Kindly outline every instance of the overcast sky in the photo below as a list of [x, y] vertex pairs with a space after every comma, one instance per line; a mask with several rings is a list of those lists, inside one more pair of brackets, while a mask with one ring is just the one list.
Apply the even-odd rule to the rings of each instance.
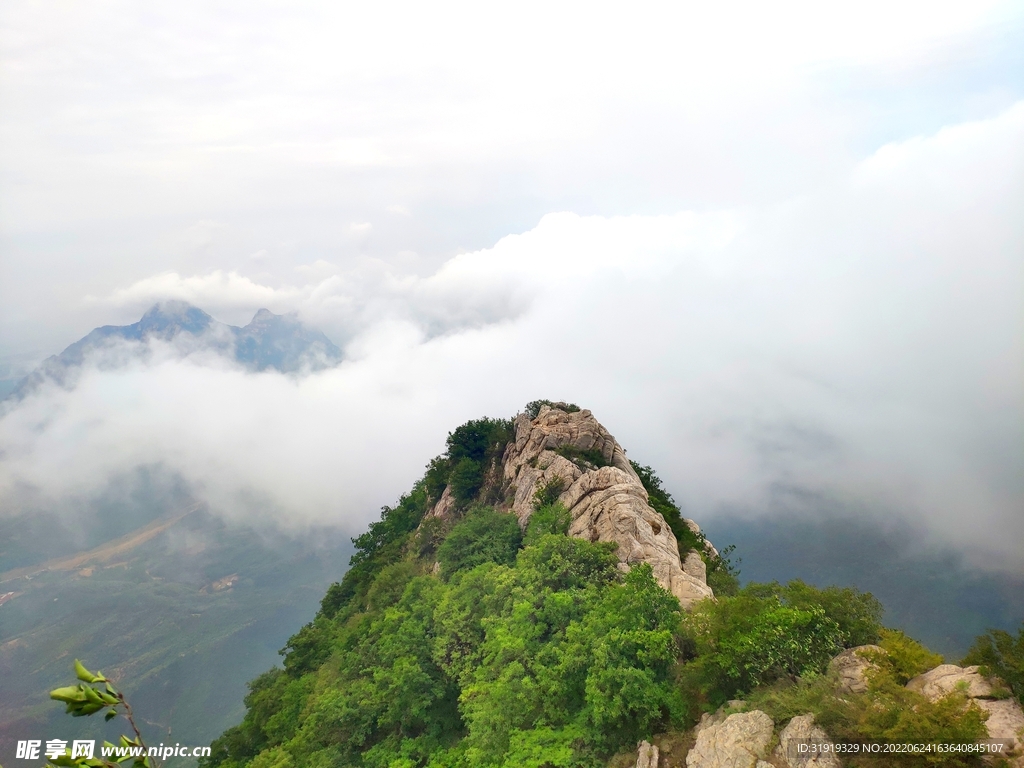
[[355, 530], [414, 480], [450, 429], [471, 416], [509, 415], [535, 397], [566, 398], [591, 408], [639, 461], [654, 464], [692, 516], [822, 508], [911, 520], [988, 564], [1024, 569], [1024, 165], [1024, 7], [1021, 3], [681, 4], [481, 4], [117, 3], [41, 4], [9, 0], [0, 11], [0, 364], [18, 373], [102, 324], [134, 322], [153, 301], [178, 297], [239, 325], [261, 307], [297, 312], [345, 348], [347, 361], [337, 370], [297, 380], [160, 354], [122, 371], [91, 370], [72, 393], [49, 388], [0, 416], [0, 504], [10, 509], [98, 493], [140, 463], [180, 474], [223, 509], [238, 515], [253, 507], [287, 522], [339, 521]]

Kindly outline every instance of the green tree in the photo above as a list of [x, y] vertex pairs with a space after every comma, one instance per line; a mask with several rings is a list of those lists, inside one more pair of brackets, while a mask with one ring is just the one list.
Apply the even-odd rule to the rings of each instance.
[[802, 675], [822, 672], [832, 657], [842, 648], [844, 635], [838, 624], [819, 605], [800, 608], [784, 604], [776, 595], [761, 596], [749, 587], [736, 596], [700, 602], [684, 622], [684, 628], [696, 657], [690, 664], [687, 675], [690, 684], [709, 705], [717, 706], [739, 694], [784, 677], [793, 680]]
[[490, 508], [478, 508], [471, 511], [465, 519], [454, 527], [436, 552], [443, 576], [449, 577], [457, 571], [468, 569], [486, 562], [510, 565], [514, 563], [522, 538], [522, 533], [515, 515], [497, 512]]
[[571, 515], [563, 505], [555, 503], [538, 507], [529, 518], [523, 540], [524, 546], [529, 546], [538, 542], [543, 535], [552, 534], [567, 535], [571, 522]]
[[831, 586], [820, 589], [795, 579], [784, 585], [774, 582], [748, 585], [743, 594], [761, 597], [774, 597], [791, 607], [802, 609], [821, 608], [828, 617], [837, 623], [843, 634], [843, 646], [848, 647], [879, 643], [881, 630], [882, 604], [871, 594], [854, 589]]

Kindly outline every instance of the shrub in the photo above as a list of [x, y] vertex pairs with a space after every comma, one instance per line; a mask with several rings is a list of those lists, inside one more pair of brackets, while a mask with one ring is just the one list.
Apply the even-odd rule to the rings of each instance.
[[448, 434], [445, 454], [432, 460], [428, 466], [423, 485], [431, 501], [436, 501], [448, 485], [459, 507], [463, 508], [479, 494], [487, 471], [501, 456], [512, 434], [512, 424], [511, 420], [483, 418], [467, 422]]
[[684, 629], [696, 652], [696, 659], [689, 664], [688, 679], [701, 698], [714, 707], [742, 693], [785, 677], [795, 680], [798, 676], [823, 672], [829, 661], [842, 647], [843, 632], [821, 607], [798, 608], [783, 604], [777, 596], [760, 597], [743, 591], [737, 596], [698, 603], [692, 613], [684, 619]]
[[983, 635], [978, 636], [962, 663], [966, 665], [979, 665], [983, 667], [984, 674], [997, 676], [1007, 683], [1015, 697], [1024, 705], [1024, 622], [1015, 637], [1006, 631], [994, 629]]
[[861, 592], [855, 589], [832, 586], [820, 589], [794, 579], [784, 586], [776, 582], [748, 585], [744, 593], [761, 597], [775, 597], [792, 607], [804, 609], [820, 608], [838, 624], [843, 634], [843, 646], [848, 647], [878, 643], [882, 629], [880, 621], [883, 609], [881, 603], [870, 593]]
[[524, 547], [536, 544], [541, 537], [547, 534], [567, 535], [571, 524], [571, 515], [563, 505], [557, 503], [542, 506], [532, 513], [529, 519], [523, 541]]
[[534, 495], [534, 504], [535, 508], [548, 507], [554, 505], [565, 488], [565, 481], [559, 477], [555, 477], [537, 489]]
[[483, 481], [483, 467], [481, 463], [465, 456], [457, 462], [451, 471], [449, 477], [449, 485], [452, 495], [459, 504], [464, 504], [474, 498], [480, 489]]
[[525, 407], [524, 411], [531, 419], [535, 419], [539, 414], [541, 407], [546, 405], [550, 407], [557, 408], [568, 413], [579, 412], [581, 409], [576, 404], [542, 399], [529, 402]]
[[886, 651], [885, 655], [872, 656], [871, 660], [876, 662], [890, 673], [894, 681], [900, 685], [905, 685], [910, 679], [943, 663], [943, 657], [930, 651], [921, 644], [906, 635], [902, 631], [891, 629], [882, 629], [880, 633], [881, 638], [878, 644]]
[[[864, 704], [856, 727], [862, 739], [919, 744], [936, 743], [972, 743], [987, 737], [985, 722], [988, 716], [961, 691], [955, 691], [934, 702], [921, 695], [908, 690], [889, 676], [876, 677], [869, 688], [869, 703]], [[948, 766], [967, 766], [980, 764], [979, 757], [954, 753], [901, 756], [900, 764], [910, 767], [935, 765]]]
[[[986, 736], [985, 715], [959, 691], [934, 702], [905, 688], [897, 682], [889, 669], [884, 668], [871, 680], [867, 694], [837, 694], [837, 680], [831, 675], [808, 675], [794, 682], [780, 681], [770, 688], [763, 688], [748, 698], [748, 706], [764, 711], [778, 723], [806, 713], [813, 713], [816, 721], [834, 740], [851, 742], [880, 741], [915, 743], [971, 743]], [[902, 754], [898, 758], [900, 767], [917, 768], [931, 765], [956, 766], [979, 765], [980, 758], [954, 753], [918, 755]], [[857, 757], [850, 762], [852, 766], [878, 768], [893, 765], [891, 754], [873, 757]]]
[[411, 579], [417, 575], [417, 565], [410, 561], [402, 561], [387, 566], [379, 573], [367, 592], [366, 602], [368, 611], [380, 611], [397, 602], [401, 598], [406, 586]]
[[606, 460], [603, 454], [598, 449], [581, 449], [571, 445], [564, 445], [555, 449], [555, 453], [562, 456], [572, 462], [583, 471], [586, 471], [610, 465], [610, 462]]
[[538, 580], [530, 586], [534, 588], [546, 588], [558, 591], [573, 589], [583, 589], [589, 586], [603, 587], [617, 580], [619, 575], [618, 567], [617, 546], [614, 542], [594, 543], [561, 535], [546, 534], [540, 537], [535, 544], [522, 550], [517, 559], [518, 567], [529, 574], [528, 578]]
[[456, 572], [468, 569], [486, 562], [510, 565], [514, 563], [523, 537], [515, 515], [497, 512], [490, 508], [478, 508], [470, 512], [464, 521], [455, 526], [438, 549], [437, 558], [444, 576], [449, 577]]
[[778, 681], [771, 686], [761, 688], [747, 698], [748, 708], [764, 710], [776, 723], [782, 723], [794, 717], [808, 713], [814, 713], [816, 723], [835, 739], [858, 740], [860, 735], [857, 729], [857, 723], [860, 717], [861, 703], [856, 695], [837, 696], [837, 680], [827, 674], [809, 674], [799, 678], [795, 683], [788, 678]]
[[416, 532], [415, 543], [415, 551], [418, 557], [425, 559], [432, 558], [448, 533], [448, 526], [445, 520], [437, 517], [432, 517], [423, 520]]
[[707, 584], [712, 588], [716, 596], [733, 596], [738, 594], [740, 588], [739, 581], [739, 570], [729, 557], [735, 550], [735, 545], [729, 545], [720, 550], [718, 557], [708, 556], [706, 552], [700, 552], [707, 566], [706, 575]]

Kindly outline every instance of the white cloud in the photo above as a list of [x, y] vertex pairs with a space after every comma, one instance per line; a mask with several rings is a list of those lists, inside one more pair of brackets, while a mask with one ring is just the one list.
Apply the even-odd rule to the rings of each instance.
[[86, 301], [92, 303], [103, 303], [118, 307], [143, 308], [162, 300], [180, 300], [211, 309], [238, 308], [276, 308], [293, 302], [304, 293], [303, 289], [291, 287], [275, 288], [260, 284], [238, 273], [216, 270], [208, 274], [183, 277], [173, 271], [142, 279], [125, 288], [116, 290], [109, 296], [101, 298], [89, 296]]
[[424, 278], [371, 258], [304, 287], [274, 287], [223, 271], [192, 277], [158, 274], [111, 295], [112, 302], [184, 297], [203, 306], [267, 306], [296, 311], [338, 334], [349, 358], [337, 369], [300, 379], [205, 366], [162, 356], [120, 372], [89, 370], [75, 391], [46, 390], [0, 419], [0, 497], [11, 509], [20, 487], [35, 486], [57, 505], [61, 498], [98, 492], [106, 478], [135, 464], [158, 464], [183, 475], [224, 514], [277, 516], [284, 525], [334, 521], [355, 531], [410, 484], [453, 426], [470, 417], [508, 415], [533, 397], [569, 398], [593, 409], [636, 459], [653, 464], [697, 519], [728, 510], [761, 511], [796, 508], [810, 494], [829, 504], [921, 520], [936, 537], [1017, 569], [1024, 568], [1018, 543], [1024, 538], [1024, 464], [1019, 437], [1024, 431], [1024, 303], [1023, 299], [1024, 103], [998, 116], [885, 147], [830, 187], [784, 204], [721, 212], [609, 217], [550, 214], [527, 232], [502, 238], [491, 248], [460, 254]]

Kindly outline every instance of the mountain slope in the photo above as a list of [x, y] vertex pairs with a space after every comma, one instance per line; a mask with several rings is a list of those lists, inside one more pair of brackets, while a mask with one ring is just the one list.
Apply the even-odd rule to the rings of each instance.
[[[513, 421], [479, 418], [449, 433], [446, 453], [431, 462], [424, 477], [358, 539], [347, 576], [328, 590], [316, 617], [288, 641], [283, 669], [272, 669], [251, 682], [243, 721], [220, 736], [200, 768], [414, 768], [590, 767], [638, 765], [637, 742], [652, 739], [668, 754], [662, 763], [649, 743], [639, 751], [645, 765], [681, 766], [689, 751], [700, 765], [750, 765], [767, 755], [778, 724], [796, 723], [778, 738], [817, 721], [841, 739], [970, 743], [989, 734], [982, 711], [956, 690], [929, 698], [906, 684], [943, 661], [908, 636], [881, 626], [882, 605], [870, 594], [846, 587], [816, 588], [802, 582], [738, 585], [734, 571], [665, 492], [653, 470], [626, 461], [623, 449], [589, 413], [569, 404], [537, 401]], [[722, 752], [703, 727], [738, 727], [744, 716], [760, 723], [757, 739], [735, 732], [736, 754], [701, 763], [700, 752]], [[844, 690], [835, 658], [860, 653], [867, 646], [878, 674], [856, 690]], [[728, 715], [741, 695], [759, 707], [748, 716]], [[949, 765], [980, 766], [978, 757], [957, 755]], [[924, 768], [927, 760], [911, 756], [900, 765]], [[850, 765], [878, 768], [885, 763], [871, 758]], [[697, 752], [689, 729], [699, 720]], [[772, 765], [793, 767], [780, 753]], [[680, 589], [678, 572], [694, 580]], [[1018, 713], [1017, 703], [997, 705]]]
[[71, 658], [85, 658], [123, 683], [149, 733], [158, 741], [180, 734], [197, 743], [205, 743], [241, 716], [244, 682], [274, 663], [293, 628], [314, 614], [321, 593], [342, 571], [351, 549], [341, 536], [321, 534], [319, 543], [270, 539], [252, 530], [227, 526], [195, 504], [93, 548], [0, 573], [0, 667], [0, 763], [6, 765], [14, 757], [14, 741], [29, 738], [115, 737], [116, 725], [67, 718], [45, 693], [64, 682]]
[[209, 766], [272, 765], [530, 765], [529, 756], [556, 753], [589, 765], [684, 715], [689, 706], [675, 684], [676, 636], [683, 606], [695, 604], [695, 589], [710, 597], [704, 574], [716, 571], [724, 593], [736, 586], [726, 566], [692, 521], [684, 521], [652, 471], [629, 463], [622, 448], [589, 412], [565, 403], [536, 402], [514, 421], [482, 419], [466, 423], [448, 435], [448, 452], [432, 461], [424, 478], [359, 539], [346, 577], [327, 591], [317, 618], [289, 640], [283, 670], [272, 670], [251, 682], [246, 719], [216, 742]]

